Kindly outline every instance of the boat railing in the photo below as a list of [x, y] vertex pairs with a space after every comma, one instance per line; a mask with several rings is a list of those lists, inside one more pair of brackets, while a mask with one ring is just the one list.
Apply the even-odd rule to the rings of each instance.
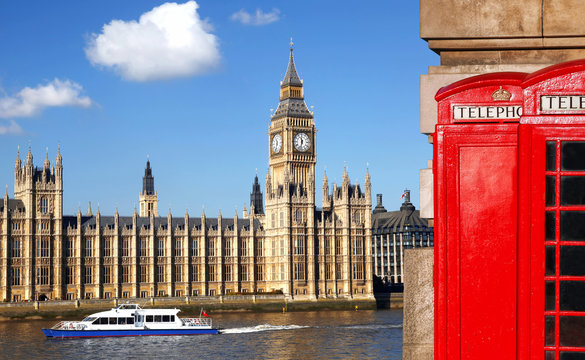
[[52, 329], [57, 330], [82, 330], [87, 326], [80, 321], [62, 321], [52, 327]]
[[203, 326], [207, 327], [207, 326], [211, 327], [212, 325], [212, 319], [210, 318], [184, 318], [180, 320], [182, 320], [185, 326], [194, 327], [199, 327], [199, 326], [203, 327]]

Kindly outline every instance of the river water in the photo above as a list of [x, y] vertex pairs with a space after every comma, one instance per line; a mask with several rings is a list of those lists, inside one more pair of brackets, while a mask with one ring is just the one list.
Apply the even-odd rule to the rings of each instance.
[[96, 359], [119, 358], [142, 359], [194, 359], [198, 358], [219, 359], [401, 359], [402, 343], [402, 310], [355, 311], [337, 311], [270, 313], [235, 313], [211, 314], [216, 327], [224, 328], [222, 334], [216, 335], [109, 338], [77, 339], [46, 339], [41, 331], [42, 327], [50, 327], [58, 321], [32, 320], [0, 322], [0, 358], [31, 359]]

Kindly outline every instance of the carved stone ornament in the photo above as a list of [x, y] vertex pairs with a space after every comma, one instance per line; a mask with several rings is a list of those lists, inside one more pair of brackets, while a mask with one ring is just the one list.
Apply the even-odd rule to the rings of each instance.
[[492, 93], [492, 99], [495, 101], [509, 101], [511, 97], [511, 93], [504, 89], [503, 89], [501, 85], [500, 88]]

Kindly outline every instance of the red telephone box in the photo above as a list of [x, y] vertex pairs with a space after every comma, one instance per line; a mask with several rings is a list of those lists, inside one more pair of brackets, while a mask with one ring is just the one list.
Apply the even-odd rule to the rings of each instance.
[[532, 74], [514, 73], [487, 74], [463, 80], [441, 89], [437, 94], [439, 117], [434, 140], [435, 210], [435, 359], [531, 359], [564, 360], [585, 359], [585, 60], [556, 65]]

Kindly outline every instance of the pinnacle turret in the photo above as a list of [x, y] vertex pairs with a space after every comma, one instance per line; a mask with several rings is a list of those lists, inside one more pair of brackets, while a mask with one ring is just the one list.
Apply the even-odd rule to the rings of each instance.
[[291, 37], [290, 48], [290, 57], [289, 62], [285, 76], [282, 82], [281, 87], [292, 86], [290, 85], [297, 86], [302, 86], [302, 82], [299, 77], [295, 66], [293, 52], [294, 48], [293, 47], [294, 44]]
[[20, 168], [22, 163], [20, 157], [19, 151], [19, 147], [18, 146], [17, 152], [17, 156], [15, 162], [15, 168], [18, 169]]
[[50, 167], [50, 162], [48, 156], [48, 146], [46, 149], [46, 155], [43, 166], [43, 169], [49, 169]]

